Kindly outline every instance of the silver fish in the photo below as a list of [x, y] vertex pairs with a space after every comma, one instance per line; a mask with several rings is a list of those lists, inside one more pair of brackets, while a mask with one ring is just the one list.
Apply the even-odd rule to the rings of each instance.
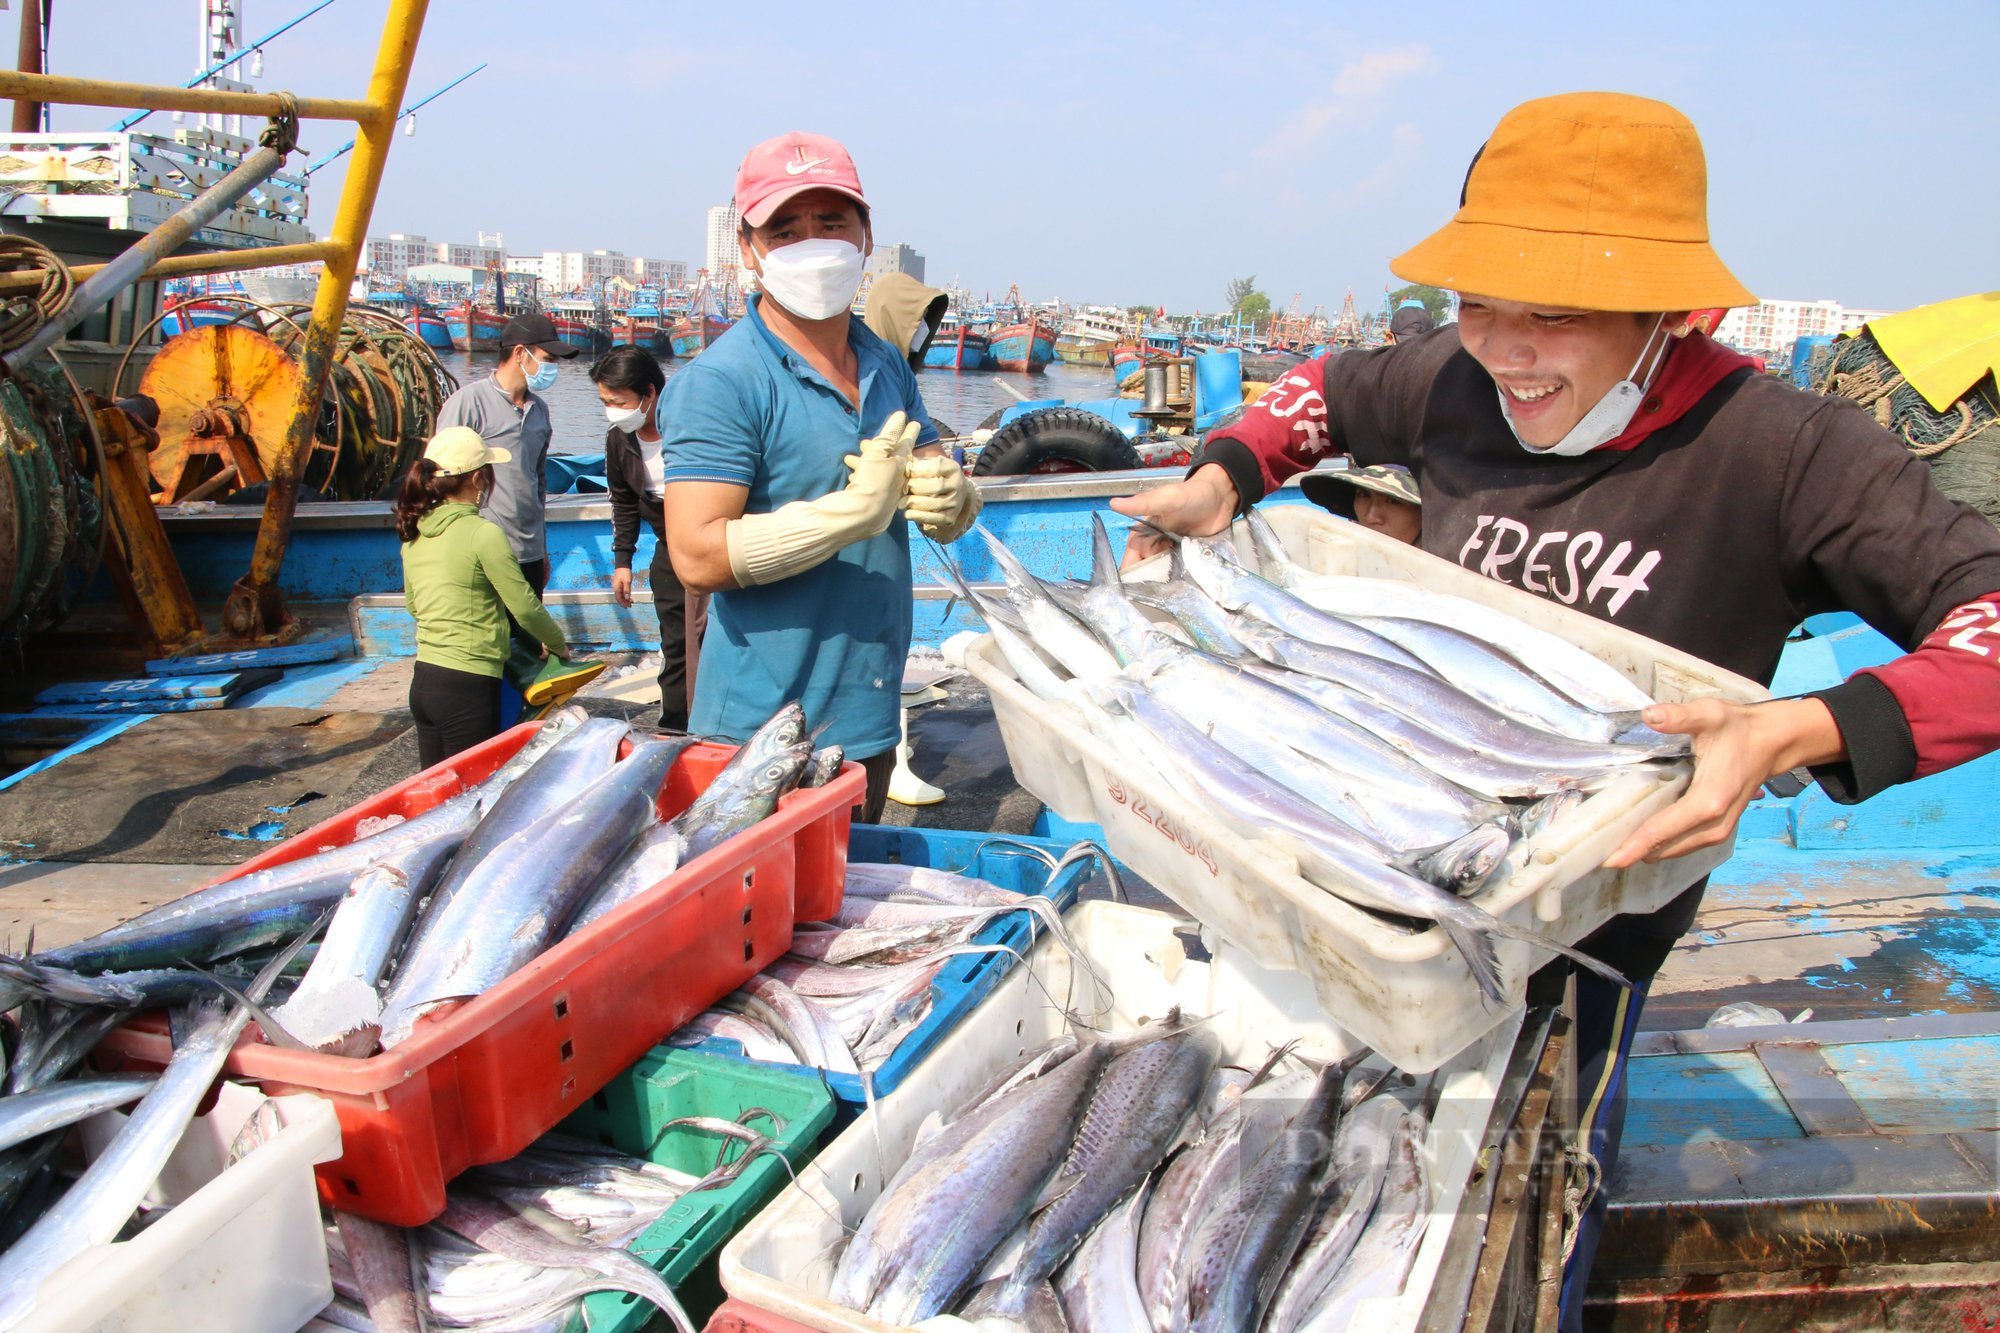
[[562, 934], [578, 904], [613, 862], [658, 817], [657, 802], [666, 774], [683, 747], [681, 742], [645, 742], [558, 809], [530, 825], [489, 854], [440, 913], [427, 937], [413, 944], [382, 1008], [382, 1046], [390, 1049], [408, 1038], [418, 1018], [443, 1003], [477, 996], [534, 959]]
[[1519, 940], [1558, 953], [1624, 985], [1622, 976], [1597, 960], [1528, 929], [1515, 926], [1419, 878], [1354, 852], [1348, 845], [1328, 835], [1326, 815], [1286, 789], [1267, 782], [1237, 756], [1165, 710], [1144, 691], [1129, 685], [1104, 692], [1106, 701], [1141, 724], [1134, 738], [1150, 738], [1155, 767], [1171, 780], [1177, 772], [1190, 798], [1206, 800], [1247, 836], [1274, 836], [1298, 854], [1307, 876], [1350, 902], [1377, 911], [1435, 921], [1462, 955], [1484, 994], [1498, 1004], [1505, 996], [1492, 943], [1494, 937]]
[[494, 801], [460, 849], [452, 865], [425, 905], [406, 953], [414, 954], [425, 948], [429, 936], [456, 895], [484, 861], [507, 842], [551, 814], [561, 810], [612, 767], [625, 740], [631, 733], [629, 725], [614, 718], [589, 718], [543, 751]]
[[425, 1333], [424, 1302], [417, 1289], [409, 1241], [403, 1229], [334, 1209], [333, 1215], [345, 1256], [373, 1326], [381, 1333]]
[[1328, 1065], [1278, 1142], [1265, 1151], [1197, 1226], [1188, 1242], [1190, 1333], [1223, 1333], [1256, 1328], [1310, 1221], [1315, 1183], [1329, 1147], [1344, 1080], [1339, 1065]]
[[1606, 713], [1640, 710], [1654, 702], [1635, 683], [1614, 668], [1570, 642], [1481, 603], [1405, 581], [1315, 573], [1295, 564], [1261, 512], [1253, 508], [1245, 515], [1258, 557], [1258, 572], [1322, 610], [1349, 618], [1391, 617], [1422, 620], [1459, 628], [1498, 648], [1587, 707]]
[[560, 1219], [533, 1209], [519, 1211], [498, 1202], [448, 1193], [446, 1207], [437, 1224], [492, 1252], [543, 1267], [583, 1268], [600, 1275], [610, 1288], [629, 1292], [651, 1302], [671, 1321], [678, 1333], [695, 1333], [694, 1326], [672, 1290], [658, 1273], [623, 1251], [591, 1243]]
[[1322, 1300], [1328, 1288], [1343, 1270], [1376, 1205], [1396, 1139], [1405, 1121], [1405, 1108], [1392, 1096], [1381, 1095], [1364, 1102], [1343, 1120], [1335, 1139], [1332, 1161], [1320, 1193], [1319, 1213], [1280, 1284], [1264, 1322], [1267, 1333], [1293, 1333]]
[[1087, 1237], [1058, 1280], [1056, 1288], [1071, 1327], [1077, 1333], [1137, 1333], [1147, 1327], [1147, 1311], [1136, 1280], [1138, 1217], [1145, 1207], [1146, 1190], [1143, 1185], [1105, 1216]]
[[153, 1075], [107, 1075], [59, 1082], [41, 1088], [0, 1098], [0, 1150], [8, 1149], [49, 1132], [68, 1127], [101, 1112], [130, 1104], [144, 1096], [158, 1081]]
[[568, 933], [579, 931], [640, 894], [649, 891], [683, 865], [769, 816], [785, 793], [798, 783], [811, 761], [811, 742], [803, 737], [803, 710], [783, 711], [744, 744], [686, 811], [644, 833], [603, 875], [574, 915]]
[[335, 911], [319, 950], [303, 982], [286, 1002], [273, 1011], [273, 1018], [298, 1041], [317, 1049], [339, 1048], [339, 1053], [363, 1057], [374, 1052], [374, 1027], [381, 1021], [382, 983], [417, 915], [421, 899], [463, 840], [463, 835], [443, 834], [371, 865], [359, 874]]
[[911, 1324], [948, 1310], [990, 1255], [1024, 1217], [1067, 1152], [1070, 1126], [1082, 1110], [1110, 1053], [1106, 1043], [1092, 1043], [1050, 1071], [1019, 1087], [967, 1119], [978, 1129], [955, 1136], [951, 1127], [940, 1138], [955, 1145], [899, 1180], [870, 1213], [869, 1221], [842, 1259], [860, 1261], [872, 1252], [887, 1256], [877, 1282], [860, 1291], [836, 1279], [836, 1288], [863, 1300], [871, 1317], [893, 1324]]
[[[1565, 784], [1562, 778], [1629, 767], [1658, 757], [1643, 748], [1564, 737], [1504, 715], [1427, 670], [1407, 668], [1359, 654], [1245, 626], [1243, 640], [1272, 664], [1349, 687], [1444, 738], [1450, 744], [1412, 753], [1412, 757], [1428, 764], [1435, 751], [1450, 753], [1450, 747], [1487, 752], [1534, 771], [1540, 787], [1526, 794], [1539, 795]], [[1338, 710], [1359, 724], [1382, 735], [1367, 715], [1343, 707]], [[1322, 693], [1314, 695], [1333, 708], [1335, 702]], [[1455, 780], [1470, 784], [1455, 773], [1446, 773]]]
[[1229, 611], [1242, 613], [1242, 619], [1261, 621], [1296, 638], [1343, 649], [1414, 670], [1429, 670], [1415, 655], [1370, 629], [1314, 608], [1290, 592], [1243, 568], [1224, 538], [1183, 538], [1179, 543], [1189, 578], [1208, 596]]
[[1393, 1139], [1391, 1153], [1374, 1212], [1345, 1265], [1300, 1327], [1301, 1333], [1330, 1333], [1351, 1328], [1358, 1305], [1366, 1299], [1396, 1296], [1402, 1291], [1429, 1220], [1430, 1188], [1422, 1148], [1429, 1124], [1421, 1112], [1408, 1112]]
[[1218, 1057], [1215, 1039], [1207, 1029], [1198, 1027], [1159, 1039], [1118, 1056], [1103, 1072], [1058, 1178], [1075, 1183], [1032, 1220], [1021, 1260], [991, 1302], [991, 1309], [1006, 1315], [1024, 1312], [1030, 1289], [1048, 1279], [1111, 1207], [1135, 1189], [1153, 1171], [1181, 1131]]
[[[193, 1028], [151, 1090], [140, 1101], [114, 1139], [61, 1198], [0, 1257], [0, 1329], [12, 1328], [35, 1310], [43, 1283], [60, 1267], [91, 1247], [109, 1243], [132, 1215], [179, 1142], [251, 1014], [247, 1006], [201, 1001], [196, 1005]], [[280, 954], [250, 985], [250, 999], [260, 1000], [289, 958], [289, 952]]]

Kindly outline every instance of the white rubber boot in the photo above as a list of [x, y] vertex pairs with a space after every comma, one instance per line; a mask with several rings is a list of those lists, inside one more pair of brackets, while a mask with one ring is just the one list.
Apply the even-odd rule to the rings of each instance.
[[943, 802], [947, 798], [944, 790], [921, 779], [907, 766], [913, 752], [907, 738], [909, 709], [905, 707], [899, 710], [901, 738], [897, 751], [897, 761], [888, 786], [888, 799], [909, 806], [925, 806]]

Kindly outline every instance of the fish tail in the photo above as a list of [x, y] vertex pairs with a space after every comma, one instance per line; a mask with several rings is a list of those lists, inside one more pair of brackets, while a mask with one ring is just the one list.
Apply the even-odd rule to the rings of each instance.
[[1092, 584], [1106, 586], [1116, 589], [1122, 588], [1122, 580], [1118, 565], [1118, 560], [1100, 511], [1092, 510], [1092, 555], [1093, 564], [1091, 580]]
[[1463, 957], [1483, 995], [1495, 1005], [1505, 1005], [1505, 996], [1498, 958], [1490, 932], [1464, 922], [1447, 918], [1439, 920], [1438, 924]]
[[1622, 987], [1631, 988], [1633, 983], [1619, 970], [1573, 947], [1561, 943], [1537, 931], [1514, 925], [1498, 918], [1490, 918], [1491, 923], [1487, 928], [1490, 932], [1557, 954]]

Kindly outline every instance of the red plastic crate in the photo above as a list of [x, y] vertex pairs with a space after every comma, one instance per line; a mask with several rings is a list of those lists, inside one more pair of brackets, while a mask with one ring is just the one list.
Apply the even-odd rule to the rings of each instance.
[[[829, 917], [841, 902], [852, 808], [863, 798], [865, 774], [851, 763], [827, 786], [788, 794], [768, 819], [696, 860], [442, 1019], [425, 1022], [398, 1048], [361, 1060], [265, 1045], [254, 1023], [224, 1065], [228, 1076], [256, 1082], [273, 1095], [306, 1090], [332, 1100], [340, 1120], [344, 1155], [317, 1168], [320, 1195], [331, 1206], [397, 1225], [416, 1226], [434, 1219], [444, 1208], [446, 1183], [469, 1166], [512, 1158], [673, 1031], [787, 950], [796, 921]], [[351, 841], [359, 819], [394, 813], [412, 817], [489, 775], [531, 738], [538, 724], [529, 722], [439, 765], [239, 866], [228, 878]], [[163, 1067], [171, 1052], [160, 1014], [114, 1031], [97, 1049], [97, 1062], [106, 1068]], [[684, 810], [735, 753], [732, 747], [702, 743], [685, 750], [668, 774], [659, 802], [664, 816]]]
[[814, 1333], [808, 1326], [731, 1299], [717, 1308], [704, 1327], [703, 1333]]

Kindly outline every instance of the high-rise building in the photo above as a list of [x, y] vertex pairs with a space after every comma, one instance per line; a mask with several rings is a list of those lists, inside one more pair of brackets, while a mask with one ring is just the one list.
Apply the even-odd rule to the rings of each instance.
[[395, 233], [385, 237], [370, 237], [366, 239], [363, 266], [374, 278], [402, 280], [411, 266], [433, 262], [433, 248], [424, 236]]
[[924, 281], [925, 267], [924, 257], [910, 246], [902, 243], [876, 245], [869, 259], [868, 271], [877, 277], [892, 273], [901, 273], [919, 282]]
[[1781, 357], [1789, 357], [1794, 343], [1801, 337], [1836, 336], [1853, 330], [1890, 312], [1848, 309], [1834, 300], [1804, 301], [1770, 300], [1754, 306], [1731, 309], [1714, 332], [1717, 340], [1747, 351], [1776, 353]]
[[741, 216], [733, 202], [712, 207], [707, 211], [707, 230], [705, 265], [712, 280], [719, 284], [733, 282], [740, 287], [742, 283], [738, 273], [740, 257], [738, 238], [741, 222]]
[[433, 247], [433, 258], [436, 262], [471, 268], [489, 269], [502, 267], [507, 256], [498, 234], [479, 233], [480, 240], [475, 244], [440, 242]]
[[541, 276], [545, 285], [558, 292], [586, 290], [615, 276], [630, 278], [632, 261], [619, 250], [595, 250], [587, 252], [544, 252], [541, 258]]
[[634, 257], [630, 260], [630, 277], [636, 284], [673, 288], [686, 286], [689, 278], [689, 266], [686, 261], [653, 259]]
[[543, 258], [539, 255], [508, 255], [505, 260], [505, 271], [511, 274], [524, 274], [540, 280], [543, 276]]

